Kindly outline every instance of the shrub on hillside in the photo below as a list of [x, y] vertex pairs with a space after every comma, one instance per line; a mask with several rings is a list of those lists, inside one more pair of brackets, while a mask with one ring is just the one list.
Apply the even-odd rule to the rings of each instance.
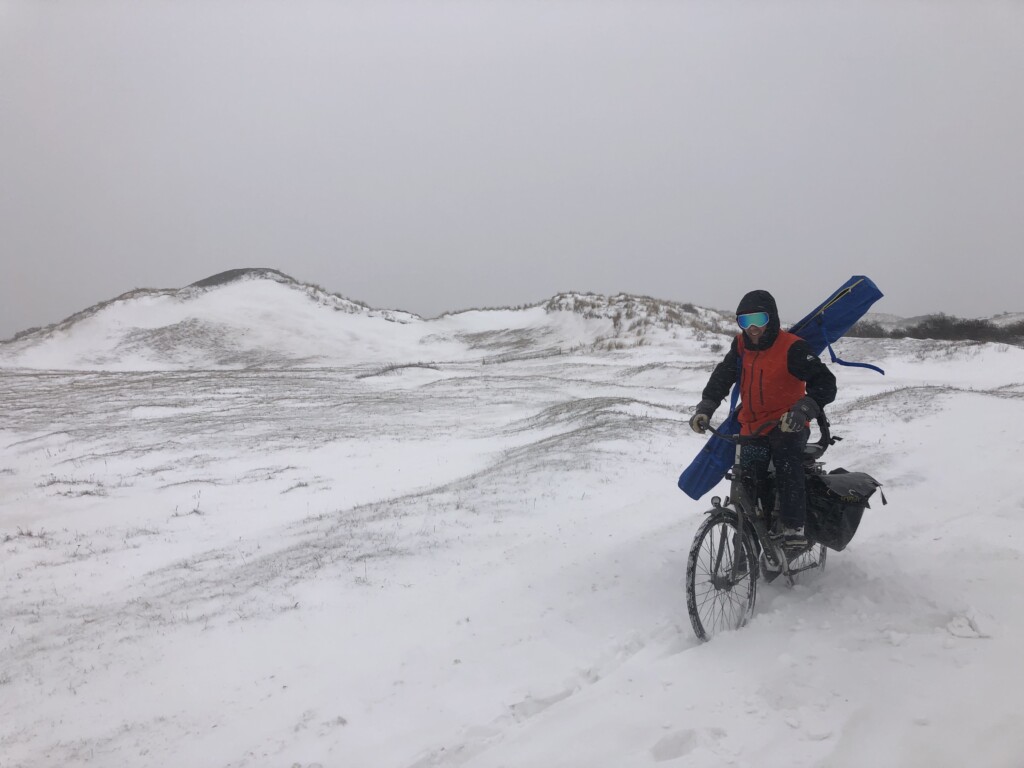
[[878, 323], [867, 321], [862, 321], [856, 323], [846, 334], [847, 336], [867, 338], [883, 338], [889, 335], [887, 331]]
[[846, 335], [856, 337], [870, 338], [921, 339], [992, 342], [1024, 345], [1024, 322], [1001, 326], [984, 319], [964, 319], [942, 314], [935, 314], [926, 317], [914, 325], [898, 328], [888, 331], [879, 324], [871, 321], [863, 321], [854, 325]]

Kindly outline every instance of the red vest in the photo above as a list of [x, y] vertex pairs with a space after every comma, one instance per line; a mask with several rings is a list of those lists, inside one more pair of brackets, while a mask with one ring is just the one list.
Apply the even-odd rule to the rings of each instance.
[[[805, 382], [792, 375], [788, 369], [788, 355], [791, 345], [799, 340], [799, 336], [780, 330], [772, 346], [764, 350], [745, 349], [742, 332], [737, 339], [738, 349], [742, 351], [742, 365], [740, 383], [741, 408], [738, 416], [742, 434], [752, 434], [766, 421], [777, 420], [791, 408], [806, 392]], [[763, 434], [772, 431], [768, 428]]]

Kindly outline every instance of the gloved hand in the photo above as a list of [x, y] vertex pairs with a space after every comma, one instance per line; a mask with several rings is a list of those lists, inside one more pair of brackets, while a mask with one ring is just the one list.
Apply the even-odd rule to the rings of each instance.
[[780, 431], [785, 432], [799, 432], [806, 428], [808, 422], [816, 417], [820, 411], [817, 404], [810, 396], [805, 396], [796, 402], [790, 410], [780, 418]]
[[696, 406], [694, 415], [689, 419], [689, 425], [694, 432], [701, 434], [705, 433], [710, 424], [710, 418], [716, 409], [718, 404], [708, 399], [704, 399]]
[[704, 413], [695, 413], [689, 421], [689, 425], [694, 432], [701, 434], [705, 433], [710, 424], [710, 417]]

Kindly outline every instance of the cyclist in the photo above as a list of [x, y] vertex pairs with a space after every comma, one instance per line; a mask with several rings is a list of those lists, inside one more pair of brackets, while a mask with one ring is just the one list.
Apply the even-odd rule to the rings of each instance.
[[[743, 435], [751, 435], [763, 428], [765, 436], [741, 447], [741, 465], [763, 493], [770, 461], [774, 461], [784, 548], [790, 551], [799, 551], [808, 545], [803, 531], [806, 514], [806, 496], [802, 455], [809, 438], [809, 424], [836, 395], [836, 380], [832, 373], [798, 336], [781, 330], [776, 301], [768, 291], [757, 290], [746, 293], [736, 309], [737, 321], [742, 331], [734, 339], [728, 352], [712, 373], [689, 424], [694, 431], [703, 434], [709, 426], [710, 418], [735, 382], [739, 381], [741, 402], [738, 417]], [[762, 506], [774, 504], [761, 493]]]

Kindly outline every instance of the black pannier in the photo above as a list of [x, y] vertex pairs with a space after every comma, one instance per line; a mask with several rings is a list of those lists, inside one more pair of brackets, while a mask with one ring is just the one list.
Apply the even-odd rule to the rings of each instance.
[[841, 468], [824, 475], [809, 476], [807, 482], [807, 515], [805, 532], [809, 539], [819, 542], [836, 551], [842, 551], [853, 538], [860, 523], [864, 509], [869, 507], [869, 499], [881, 485], [867, 473], [849, 472]]

